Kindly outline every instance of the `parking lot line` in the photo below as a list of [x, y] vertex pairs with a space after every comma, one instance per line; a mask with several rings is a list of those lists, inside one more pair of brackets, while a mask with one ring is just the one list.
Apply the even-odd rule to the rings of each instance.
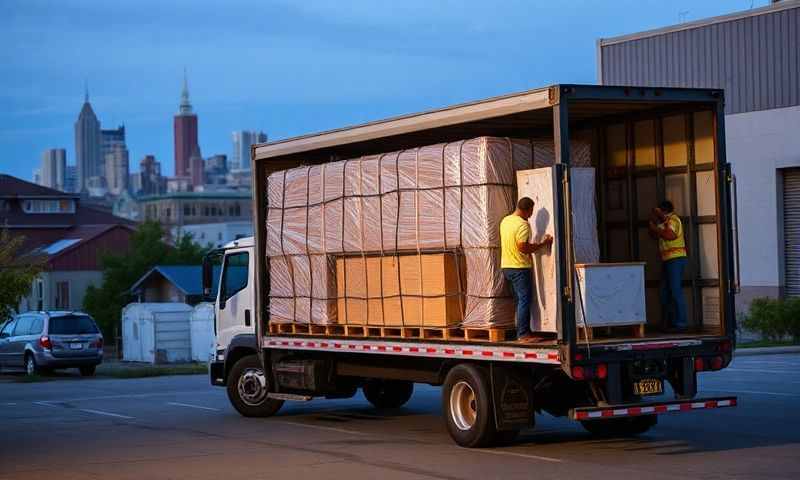
[[478, 449], [463, 449], [468, 450], [471, 452], [490, 454], [506, 456], [512, 456], [530, 459], [554, 463], [562, 463], [565, 462], [561, 459], [528, 454], [521, 453], [509, 451], [498, 450]]
[[334, 431], [334, 432], [345, 433], [355, 435], [367, 435], [367, 433], [343, 429], [332, 427], [320, 426], [289, 421], [284, 421], [274, 420], [269, 423], [276, 423], [309, 428], [321, 430]]
[[77, 409], [82, 412], [89, 413], [103, 416], [107, 416], [126, 419], [134, 419], [135, 417], [118, 414], [110, 412], [103, 411], [91, 409]]
[[186, 407], [211, 411], [221, 411], [221, 409], [190, 404], [175, 402], [166, 402], [167, 405]]

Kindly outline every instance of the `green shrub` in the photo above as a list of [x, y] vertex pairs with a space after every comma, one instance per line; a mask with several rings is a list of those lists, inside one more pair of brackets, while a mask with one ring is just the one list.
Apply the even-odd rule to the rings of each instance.
[[759, 333], [765, 338], [776, 341], [789, 337], [796, 341], [800, 341], [800, 298], [776, 299], [775, 298], [755, 298], [750, 305], [750, 309], [743, 322], [743, 326], [748, 329]]

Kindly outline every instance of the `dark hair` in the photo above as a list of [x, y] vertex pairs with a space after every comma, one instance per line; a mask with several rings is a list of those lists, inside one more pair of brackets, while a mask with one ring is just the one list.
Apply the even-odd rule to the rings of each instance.
[[517, 204], [517, 208], [522, 211], [527, 211], [533, 208], [534, 204], [534, 202], [531, 198], [527, 197], [523, 197], [518, 200]]
[[667, 213], [671, 213], [674, 211], [674, 207], [671, 201], [667, 200], [663, 200], [659, 205], [659, 208]]

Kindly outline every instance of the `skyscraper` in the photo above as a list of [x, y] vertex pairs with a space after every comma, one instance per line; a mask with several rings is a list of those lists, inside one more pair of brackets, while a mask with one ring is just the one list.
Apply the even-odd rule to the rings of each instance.
[[250, 170], [250, 148], [252, 144], [267, 142], [267, 135], [263, 132], [249, 131], [244, 130], [233, 132], [232, 136], [233, 140], [233, 152], [231, 169], [235, 169]]
[[141, 178], [141, 190], [136, 193], [143, 195], [156, 195], [166, 192], [166, 187], [165, 182], [161, 174], [161, 163], [157, 161], [153, 155], [146, 155], [140, 162], [139, 174]]
[[110, 151], [105, 154], [105, 173], [106, 183], [108, 191], [111, 195], [117, 196], [128, 190], [129, 170], [129, 156], [128, 151], [124, 144], [117, 143], [110, 147]]
[[189, 160], [189, 173], [191, 177], [191, 184], [193, 188], [202, 187], [205, 179], [204, 172], [204, 160], [201, 155], [199, 148], [199, 146], [196, 146]]
[[66, 190], [65, 189], [66, 161], [66, 153], [65, 149], [46, 149], [42, 155], [42, 163], [40, 169], [40, 178], [38, 183], [44, 186], [62, 191]]
[[89, 97], [87, 88], [83, 105], [78, 118], [74, 125], [75, 135], [75, 156], [77, 169], [76, 188], [77, 192], [86, 191], [89, 178], [103, 175], [101, 168], [102, 161], [101, 152], [101, 141], [100, 124], [89, 102]]
[[[106, 155], [112, 152], [116, 145], [121, 145], [123, 148], [127, 148], [125, 141], [125, 129], [124, 125], [120, 125], [117, 129], [101, 129], [101, 158], [104, 163]], [[103, 176], [106, 174], [107, 170], [104, 165], [101, 170]]]
[[189, 99], [188, 84], [185, 70], [184, 76], [179, 113], [174, 116], [174, 150], [175, 172], [176, 177], [186, 177], [191, 175], [190, 168], [191, 170], [190, 161], [192, 156], [196, 149], [199, 150], [198, 141], [198, 118], [193, 112]]
[[67, 165], [65, 171], [64, 191], [68, 193], [77, 193], [79, 189], [77, 185], [77, 166], [73, 165]]

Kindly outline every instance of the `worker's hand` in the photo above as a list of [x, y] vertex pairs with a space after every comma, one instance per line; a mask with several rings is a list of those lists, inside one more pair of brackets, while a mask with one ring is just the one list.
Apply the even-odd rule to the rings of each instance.
[[551, 235], [547, 234], [545, 234], [541, 242], [537, 245], [537, 249], [538, 248], [546, 247], [552, 245], [553, 241], [553, 237]]

